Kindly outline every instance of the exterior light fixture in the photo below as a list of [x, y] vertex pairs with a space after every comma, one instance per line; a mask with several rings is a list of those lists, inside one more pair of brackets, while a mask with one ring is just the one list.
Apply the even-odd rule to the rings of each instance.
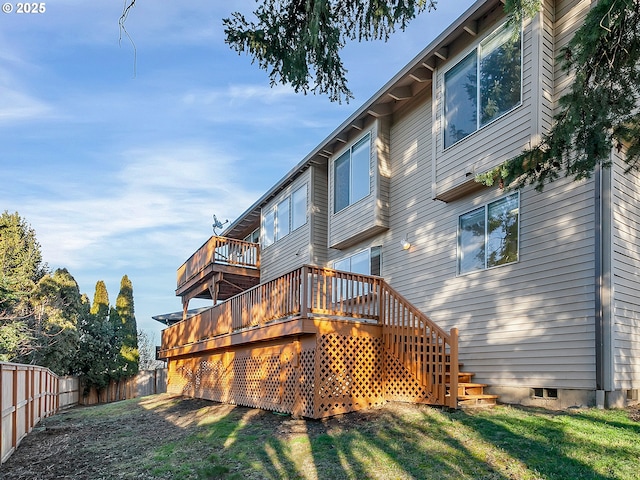
[[403, 240], [401, 242], [401, 246], [403, 250], [407, 250], [411, 247], [411, 243], [410, 243], [408, 238], [408, 234], [405, 234], [405, 236]]

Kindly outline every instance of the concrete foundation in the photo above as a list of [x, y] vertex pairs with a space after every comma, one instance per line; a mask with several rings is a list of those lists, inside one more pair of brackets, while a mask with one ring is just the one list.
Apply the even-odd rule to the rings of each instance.
[[558, 410], [572, 408], [581, 408], [592, 407], [596, 405], [596, 394], [595, 390], [581, 390], [519, 387], [491, 386], [486, 389], [487, 393], [499, 395], [498, 403], [515, 404]]

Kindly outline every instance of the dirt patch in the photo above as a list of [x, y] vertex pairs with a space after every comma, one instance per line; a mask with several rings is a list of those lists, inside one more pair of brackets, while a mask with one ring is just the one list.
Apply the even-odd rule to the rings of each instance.
[[[164, 397], [166, 416], [157, 414], [152, 410], [145, 408], [144, 404], [127, 401], [106, 406], [90, 407], [78, 407], [43, 420], [32, 432], [23, 439], [18, 449], [0, 469], [0, 478], [20, 480], [136, 478], [146, 478], [141, 476], [131, 476], [126, 472], [119, 472], [120, 466], [129, 463], [157, 446], [157, 440], [176, 440], [190, 433], [187, 429], [172, 424], [167, 418], [182, 420], [184, 424], [193, 423], [201, 408], [211, 407], [211, 403], [200, 400], [177, 401], [170, 397]], [[124, 423], [122, 414], [110, 415], [110, 409], [128, 403]], [[86, 409], [94, 409], [96, 415], [86, 415]]]

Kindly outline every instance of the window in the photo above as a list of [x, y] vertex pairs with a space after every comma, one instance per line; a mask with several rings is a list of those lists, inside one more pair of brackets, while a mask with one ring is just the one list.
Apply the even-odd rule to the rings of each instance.
[[262, 243], [264, 247], [269, 246], [274, 243], [275, 239], [275, 209], [272, 209], [264, 214], [263, 221], [263, 228]]
[[276, 241], [282, 238], [290, 233], [290, 197], [288, 197], [277, 204], [276, 211], [276, 232], [275, 239]]
[[333, 269], [354, 273], [379, 276], [381, 273], [381, 246], [375, 246], [362, 251], [333, 263]]
[[254, 243], [258, 243], [260, 238], [260, 229], [258, 228], [244, 238], [244, 241]]
[[370, 135], [368, 134], [356, 143], [338, 158], [334, 164], [334, 212], [338, 212], [350, 205], [367, 196], [370, 192]]
[[444, 146], [447, 148], [517, 106], [521, 101], [522, 67], [521, 60], [522, 56], [521, 33], [514, 35], [513, 30], [505, 24], [486, 38], [469, 55], [444, 74], [445, 93], [444, 98]]
[[306, 184], [294, 192], [291, 197], [292, 208], [291, 221], [291, 229], [294, 230], [305, 224], [307, 220], [307, 186]]
[[[332, 267], [337, 270], [366, 275], [374, 275], [379, 276], [381, 273], [381, 246], [375, 246], [334, 262]], [[369, 293], [369, 284], [366, 282], [349, 282], [345, 279], [340, 279], [334, 278], [332, 286], [332, 295], [333, 301], [345, 300], [351, 298], [361, 295], [365, 295]]]
[[462, 274], [518, 261], [519, 199], [519, 194], [515, 193], [460, 216], [458, 228], [458, 273]]
[[262, 227], [262, 243], [263, 247], [267, 247], [284, 237], [307, 222], [307, 185], [305, 184], [290, 195], [286, 197], [275, 206], [263, 214]]

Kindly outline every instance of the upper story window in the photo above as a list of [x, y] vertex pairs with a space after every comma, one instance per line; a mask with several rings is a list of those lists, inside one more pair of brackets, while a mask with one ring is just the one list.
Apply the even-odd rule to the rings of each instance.
[[504, 24], [485, 39], [470, 53], [444, 75], [444, 148], [449, 147], [520, 104], [522, 85], [522, 32], [515, 34], [512, 28]]
[[282, 201], [277, 204], [276, 209], [275, 236], [276, 241], [282, 238], [290, 233], [290, 197], [287, 197]]
[[305, 184], [304, 186], [294, 191], [291, 197], [291, 229], [295, 230], [307, 222], [307, 185]]
[[462, 274], [518, 261], [519, 225], [519, 193], [516, 192], [470, 212], [464, 214], [459, 217], [458, 232], [458, 273]]
[[266, 247], [281, 239], [307, 222], [307, 185], [305, 184], [283, 199], [272, 208], [263, 213], [262, 228], [262, 246]]
[[368, 134], [352, 146], [334, 162], [334, 212], [336, 213], [370, 194], [370, 135]]

